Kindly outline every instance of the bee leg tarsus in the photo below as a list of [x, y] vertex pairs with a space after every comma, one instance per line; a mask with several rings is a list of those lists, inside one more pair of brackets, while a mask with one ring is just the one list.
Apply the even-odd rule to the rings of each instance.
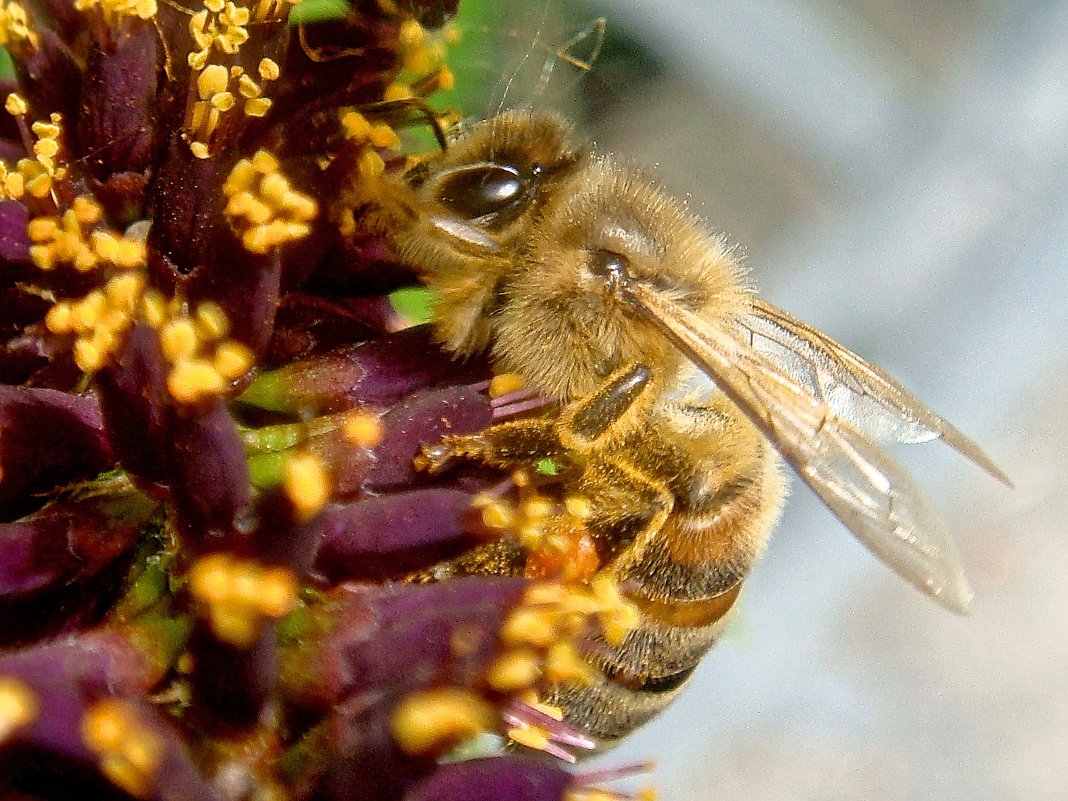
[[568, 430], [579, 442], [590, 443], [600, 438], [630, 411], [649, 385], [652, 378], [652, 371], [644, 365], [635, 364], [611, 374], [598, 389], [573, 407], [566, 424]]
[[440, 442], [432, 445], [422, 445], [420, 453], [413, 458], [415, 469], [433, 475], [440, 473], [454, 460], [455, 454], [452, 447], [445, 442]]

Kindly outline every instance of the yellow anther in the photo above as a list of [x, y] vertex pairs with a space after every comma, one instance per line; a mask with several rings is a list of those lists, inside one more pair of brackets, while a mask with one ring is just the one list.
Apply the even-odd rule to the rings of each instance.
[[572, 643], [565, 641], [559, 641], [550, 646], [545, 662], [545, 675], [547, 680], [555, 684], [570, 683], [587, 684], [593, 681], [597, 675], [596, 670], [583, 659]]
[[406, 47], [411, 47], [422, 43], [426, 37], [426, 31], [419, 22], [412, 19], [408, 19], [401, 23], [398, 30], [398, 41], [401, 46]]
[[82, 719], [81, 731], [83, 743], [98, 756], [101, 771], [114, 783], [135, 797], [143, 797], [148, 794], [163, 755], [163, 745], [156, 733], [141, 724], [134, 706], [123, 699], [109, 698], [93, 703], [86, 711]]
[[74, 216], [81, 225], [87, 227], [94, 225], [102, 219], [103, 211], [100, 205], [93, 200], [85, 196], [79, 196], [74, 199], [71, 208]]
[[277, 80], [280, 76], [280, 67], [278, 63], [269, 58], [263, 58], [259, 63], [257, 71], [262, 80], [269, 81]]
[[592, 513], [592, 506], [587, 498], [579, 496], [569, 496], [564, 499], [564, 506], [566, 511], [573, 516], [581, 520], [585, 520], [589, 518]]
[[244, 113], [248, 116], [257, 118], [265, 116], [274, 101], [261, 97], [250, 99], [246, 102], [243, 108]]
[[42, 121], [37, 121], [31, 124], [31, 129], [35, 136], [42, 139], [56, 139], [62, 131], [59, 124], [54, 118], [48, 122]]
[[280, 166], [278, 161], [270, 152], [260, 149], [252, 156], [252, 165], [259, 173], [266, 174], [276, 172]]
[[387, 102], [409, 99], [414, 96], [412, 89], [408, 84], [396, 82], [387, 87], [383, 94], [383, 100]]
[[552, 617], [546, 614], [544, 610], [538, 610], [527, 608], [520, 608], [511, 614], [501, 629], [501, 637], [504, 642], [509, 645], [529, 644], [541, 647], [548, 647], [556, 640], [557, 634]]
[[20, 679], [12, 676], [0, 676], [0, 745], [8, 740], [14, 732], [33, 721], [38, 714], [38, 703], [33, 690]]
[[42, 158], [49, 159], [55, 158], [59, 151], [59, 144], [56, 140], [50, 139], [39, 139], [33, 146], [34, 154]]
[[236, 104], [236, 99], [232, 93], [228, 91], [222, 91], [212, 95], [209, 101], [211, 106], [215, 109], [221, 112], [225, 112], [231, 110]]
[[388, 125], [383, 123], [379, 123], [372, 126], [369, 135], [369, 139], [372, 145], [379, 148], [396, 148], [400, 143], [399, 137], [394, 129]]
[[543, 750], [549, 745], [549, 738], [544, 732], [537, 728], [531, 726], [511, 728], [507, 732], [508, 737], [514, 742], [525, 747], [537, 750]]
[[164, 356], [168, 362], [176, 362], [181, 359], [189, 357], [196, 353], [200, 344], [200, 339], [195, 325], [189, 318], [179, 317], [168, 322], [160, 330], [160, 340]]
[[285, 176], [278, 172], [274, 172], [263, 177], [260, 188], [260, 193], [263, 198], [277, 208], [283, 206], [285, 200], [287, 195], [290, 191], [290, 186]]
[[247, 99], [258, 98], [262, 93], [262, 88], [247, 74], [242, 74], [238, 80], [238, 91], [241, 96]]
[[53, 217], [39, 217], [29, 221], [27, 228], [27, 233], [30, 240], [34, 242], [46, 242], [55, 239], [59, 234], [61, 230], [57, 219]]
[[43, 199], [49, 196], [52, 190], [52, 180], [50, 175], [46, 174], [41, 174], [25, 182], [25, 191], [32, 196], [38, 199]]
[[106, 306], [106, 296], [102, 290], [93, 290], [73, 305], [73, 323], [75, 330], [86, 331], [94, 327], [99, 320]]
[[383, 425], [378, 417], [372, 414], [364, 412], [355, 412], [347, 415], [342, 425], [342, 433], [349, 442], [368, 448], [373, 448], [382, 442], [385, 433]]
[[247, 159], [241, 159], [234, 166], [223, 185], [222, 190], [228, 196], [232, 196], [251, 187], [259, 174], [251, 161]]
[[132, 273], [124, 273], [109, 280], [105, 288], [108, 303], [112, 308], [121, 310], [128, 313], [133, 311], [143, 292], [145, 281], [143, 277]]
[[202, 557], [195, 561], [189, 570], [189, 582], [190, 592], [199, 599], [207, 603], [216, 603], [228, 600], [236, 566], [234, 559], [228, 554], [220, 552]]
[[210, 362], [200, 359], [183, 359], [175, 363], [168, 376], [167, 381], [168, 390], [174, 399], [181, 403], [193, 402], [203, 397], [220, 394], [226, 388], [226, 381]]
[[266, 570], [260, 575], [256, 600], [260, 612], [265, 616], [273, 618], [278, 618], [290, 613], [296, 603], [298, 588], [296, 577], [291, 570], [279, 567]]
[[208, 617], [213, 631], [219, 639], [241, 648], [247, 648], [254, 644], [261, 629], [261, 621], [260, 617], [239, 606], [230, 604], [225, 604], [210, 608]]
[[53, 333], [62, 334], [71, 331], [73, 322], [73, 315], [71, 305], [64, 300], [53, 305], [46, 314], [45, 319], [46, 328]]
[[3, 184], [3, 190], [9, 198], [17, 199], [21, 198], [25, 192], [25, 178], [21, 173], [16, 172], [8, 174], [4, 179]]
[[551, 718], [557, 721], [562, 721], [564, 717], [563, 709], [558, 706], [542, 702], [536, 702], [529, 704], [538, 711]]
[[485, 505], [482, 509], [481, 514], [482, 522], [487, 526], [494, 529], [505, 530], [512, 528], [515, 522], [515, 513], [508, 505], [499, 501], [494, 501]]
[[213, 363], [216, 370], [226, 379], [234, 380], [242, 376], [255, 365], [255, 358], [253, 352], [244, 344], [234, 340], [229, 340], [220, 344], [215, 351]]
[[190, 142], [190, 150], [193, 156], [199, 159], [205, 159], [209, 158], [210, 154], [207, 144], [199, 141]]
[[318, 457], [310, 453], [294, 455], [287, 461], [284, 469], [283, 486], [299, 517], [305, 521], [316, 514], [329, 499], [331, 487], [326, 468]]
[[413, 693], [400, 702], [392, 716], [391, 729], [395, 740], [400, 748], [407, 753], [417, 755], [441, 751], [453, 744], [493, 728], [496, 717], [491, 706], [472, 692], [456, 688], [440, 688]]
[[226, 68], [220, 64], [208, 64], [197, 78], [197, 95], [203, 100], [208, 100], [212, 96], [224, 91], [230, 82], [230, 74], [226, 72]]
[[197, 328], [202, 338], [208, 340], [220, 340], [228, 334], [230, 325], [228, 316], [223, 308], [217, 303], [213, 301], [206, 301], [197, 305], [194, 314]]
[[341, 117], [341, 123], [348, 138], [356, 142], [361, 142], [367, 139], [370, 134], [371, 128], [370, 122], [360, 113], [356, 111], [348, 111]]
[[385, 170], [385, 164], [381, 156], [375, 150], [366, 150], [357, 158], [357, 167], [361, 175], [370, 178], [376, 178], [382, 175]]
[[438, 86], [441, 90], [448, 91], [454, 89], [456, 84], [455, 74], [446, 65], [439, 68]]
[[30, 106], [27, 102], [25, 97], [13, 91], [4, 102], [3, 106], [5, 111], [13, 116], [22, 116], [30, 112]]
[[545, 496], [535, 495], [524, 500], [521, 508], [521, 512], [525, 517], [533, 519], [536, 521], [541, 521], [551, 516], [555, 508], [554, 502]]
[[155, 289], [148, 289], [142, 298], [141, 303], [141, 314], [146, 323], [153, 328], [159, 328], [165, 320], [167, 315], [167, 301], [159, 291]]
[[490, 687], [499, 692], [512, 692], [532, 686], [539, 678], [541, 670], [540, 663], [533, 651], [523, 649], [509, 652], [498, 658], [491, 666], [487, 673], [486, 680]]
[[71, 351], [74, 357], [74, 362], [82, 373], [94, 373], [104, 366], [105, 355], [92, 340], [78, 340]]

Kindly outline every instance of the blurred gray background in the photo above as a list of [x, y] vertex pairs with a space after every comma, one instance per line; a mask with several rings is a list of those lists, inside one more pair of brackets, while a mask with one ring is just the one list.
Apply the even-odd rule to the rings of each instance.
[[[704, 662], [682, 701], [596, 765], [658, 758], [656, 780], [665, 801], [1039, 800], [1068, 798], [1068, 509], [1063, 484], [1068, 472], [1068, 90], [1068, 2], [830, 0], [613, 0], [584, 6], [561, 1], [535, 11], [532, 31], [604, 14], [610, 35], [592, 73], [566, 94], [598, 145], [639, 162], [740, 247], [762, 294], [884, 367], [983, 445], [1017, 482], [1010, 492], [939, 444], [906, 448], [899, 454], [936, 498], [955, 532], [977, 595], [972, 618], [958, 619], [931, 604], [876, 562], [798, 482], [766, 557], [746, 584], [741, 623]], [[516, 85], [507, 105], [529, 102]], [[514, 31], [524, 30], [506, 3]]]

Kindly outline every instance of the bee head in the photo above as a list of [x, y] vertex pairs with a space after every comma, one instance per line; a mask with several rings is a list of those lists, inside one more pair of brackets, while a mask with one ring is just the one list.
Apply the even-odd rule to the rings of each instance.
[[639, 282], [665, 299], [714, 321], [743, 306], [746, 294], [740, 283], [740, 269], [721, 239], [706, 234], [700, 222], [651, 183], [607, 158], [592, 158], [546, 201], [531, 228], [526, 246], [502, 282], [500, 308], [492, 317], [493, 354], [504, 368], [518, 373], [550, 395], [566, 399], [588, 394], [613, 370], [636, 361], [652, 367], [662, 381], [670, 382], [685, 359], [627, 299], [621, 287], [628, 282]]

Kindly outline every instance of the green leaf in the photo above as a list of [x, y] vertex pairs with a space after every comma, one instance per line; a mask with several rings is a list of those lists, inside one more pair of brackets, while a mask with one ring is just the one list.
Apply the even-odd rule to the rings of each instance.
[[560, 472], [559, 467], [552, 458], [544, 458], [539, 460], [536, 464], [535, 470], [539, 475], [550, 476], [557, 476]]
[[0, 47], [0, 79], [9, 80], [15, 78], [15, 73], [13, 61], [8, 51], [4, 48]]
[[289, 22], [291, 26], [316, 23], [345, 18], [352, 10], [350, 3], [345, 0], [303, 0], [291, 9], [289, 16]]
[[403, 317], [413, 325], [424, 323], [430, 321], [433, 298], [431, 291], [424, 287], [406, 287], [393, 292], [388, 296], [395, 312]]

